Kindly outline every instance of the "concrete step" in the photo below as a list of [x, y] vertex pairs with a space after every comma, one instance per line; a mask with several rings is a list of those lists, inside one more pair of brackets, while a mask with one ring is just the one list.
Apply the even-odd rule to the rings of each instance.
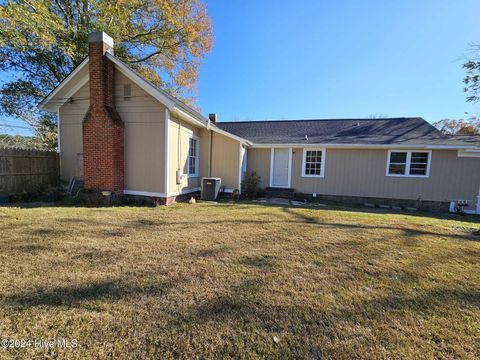
[[269, 198], [282, 198], [292, 200], [294, 197], [294, 189], [292, 188], [283, 188], [267, 187], [266, 190], [266, 197]]

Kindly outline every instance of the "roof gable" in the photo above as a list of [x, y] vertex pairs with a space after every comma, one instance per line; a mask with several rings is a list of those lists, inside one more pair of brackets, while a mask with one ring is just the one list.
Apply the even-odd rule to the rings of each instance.
[[81, 88], [88, 82], [89, 78], [88, 65], [89, 61], [87, 56], [55, 89], [53, 89], [38, 105], [38, 109], [50, 112], [55, 112], [77, 92]]
[[[145, 79], [127, 65], [110, 53], [106, 53], [107, 58], [115, 64], [115, 68], [150, 95], [169, 109], [171, 113], [183, 120], [202, 128], [207, 128], [239, 141], [245, 144], [249, 142], [244, 139], [225, 131], [211, 124], [210, 120], [204, 117], [198, 112]], [[88, 68], [89, 58], [87, 57], [48, 95], [38, 104], [39, 109], [51, 112], [56, 112], [65, 103], [81, 88], [89, 82], [89, 73]]]
[[[170, 110], [177, 113], [178, 116], [187, 118], [189, 122], [193, 122], [200, 126], [205, 127], [209, 121], [202, 115], [189, 107], [163, 90], [157, 87], [145, 79], [123, 62], [111, 54], [107, 53], [107, 58], [114, 63], [116, 68], [132, 81], [138, 85], [150, 95], [163, 104]], [[71, 97], [83, 86], [89, 81], [89, 74], [88, 67], [89, 59], [87, 56], [57, 87], [38, 104], [39, 109], [51, 112], [55, 112]]]

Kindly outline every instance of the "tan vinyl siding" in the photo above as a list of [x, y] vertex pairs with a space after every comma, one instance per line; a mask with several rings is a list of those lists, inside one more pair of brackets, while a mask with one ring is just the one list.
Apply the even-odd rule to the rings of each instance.
[[[180, 120], [175, 117], [171, 116], [169, 124], [169, 178], [169, 184], [168, 188], [170, 193], [179, 193], [195, 189], [200, 187], [200, 177], [202, 176], [201, 169], [199, 169], [199, 176], [195, 177], [188, 177], [188, 162], [189, 140], [192, 135], [199, 137], [200, 154], [199, 165], [201, 168], [202, 160], [202, 147], [199, 129], [185, 122]], [[183, 169], [184, 178], [181, 184], [176, 184], [176, 173], [178, 169]]]
[[[125, 124], [125, 189], [145, 192], [164, 193], [164, 149], [165, 107], [119, 72], [115, 72], [115, 101], [117, 110]], [[66, 103], [60, 109], [61, 179], [68, 182], [72, 176], [81, 176], [83, 164], [77, 160], [83, 152], [82, 137], [82, 123], [89, 106], [89, 85], [87, 82], [73, 97], [73, 103]], [[131, 84], [131, 93], [132, 97], [129, 101], [125, 101], [123, 95], [123, 84]]]
[[224, 186], [228, 189], [239, 189], [240, 185], [240, 142], [224, 135], [213, 132], [212, 141], [212, 177], [220, 177], [222, 180], [222, 186]]
[[[480, 184], [480, 158], [458, 158], [456, 150], [432, 150], [430, 173], [429, 178], [392, 177], [386, 176], [387, 158], [388, 150], [364, 149], [326, 149], [324, 178], [316, 177], [302, 177], [303, 148], [293, 148], [292, 165], [291, 186], [295, 191], [308, 194], [315, 193], [327, 195], [334, 195], [368, 197], [416, 200], [420, 198], [429, 201], [471, 200], [472, 208], [476, 202]], [[248, 171], [255, 171], [261, 176], [263, 188], [269, 186], [270, 170], [270, 155], [271, 149], [254, 149], [248, 149]]]
[[201, 129], [200, 132], [200, 173], [202, 177], [209, 176], [210, 156], [210, 137], [211, 131], [206, 129]]
[[386, 176], [387, 156], [388, 150], [326, 149], [325, 178], [306, 178], [301, 176], [303, 149], [295, 147], [292, 162], [292, 186], [297, 192], [310, 193], [316, 192], [320, 194], [371, 197], [402, 199], [440, 201], [449, 201], [457, 199], [476, 200], [480, 183], [480, 158], [459, 158], [456, 151], [438, 150], [432, 151], [430, 174], [428, 178], [393, 177]]
[[[166, 108], [159, 102], [118, 71], [115, 72], [115, 100], [116, 108], [125, 125], [125, 189], [136, 191], [165, 194], [164, 183], [164, 175], [165, 151], [164, 147], [165, 127], [165, 118]], [[124, 84], [129, 84], [131, 88], [131, 97], [129, 101], [124, 101]]]
[[83, 119], [89, 107], [89, 85], [88, 83], [73, 95], [73, 102], [68, 102], [61, 106], [59, 110], [60, 122], [59, 126], [60, 160], [60, 176], [62, 181], [69, 181], [74, 176], [80, 177], [83, 176], [83, 144], [82, 127]]
[[270, 178], [270, 169], [271, 153], [271, 149], [261, 149], [249, 148], [247, 154], [247, 172], [255, 171], [260, 177], [261, 182], [260, 187], [265, 188], [269, 186]]

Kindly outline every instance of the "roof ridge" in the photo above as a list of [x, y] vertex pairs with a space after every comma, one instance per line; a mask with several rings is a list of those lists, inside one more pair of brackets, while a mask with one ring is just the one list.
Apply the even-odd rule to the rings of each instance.
[[377, 121], [400, 120], [407, 120], [420, 119], [426, 121], [421, 117], [390, 117], [386, 118], [342, 118], [328, 119], [324, 118], [318, 119], [295, 119], [275, 120], [271, 119], [261, 120], [250, 120], [228, 121], [218, 121], [217, 124], [241, 123], [255, 123], [278, 122], [291, 122], [324, 121]]

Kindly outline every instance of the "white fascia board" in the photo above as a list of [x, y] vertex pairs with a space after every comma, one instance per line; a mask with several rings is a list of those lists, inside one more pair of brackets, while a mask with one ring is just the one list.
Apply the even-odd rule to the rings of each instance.
[[203, 120], [191, 115], [180, 107], [176, 102], [158, 90], [158, 88], [148, 81], [146, 80], [124, 63], [114, 56], [108, 53], [106, 57], [114, 63], [119, 71], [139, 86], [150, 95], [163, 104], [170, 110], [172, 114], [176, 115], [183, 120], [193, 124], [202, 128], [207, 128], [207, 122]]
[[173, 101], [163, 94], [152, 84], [143, 78], [133, 70], [121, 61], [114, 56], [107, 52], [107, 58], [115, 64], [117, 69], [124, 75], [131, 80], [150, 95], [163, 104], [172, 111], [175, 105]]
[[[471, 146], [451, 145], [432, 145], [398, 144], [378, 144], [324, 144], [298, 144], [291, 143], [293, 144], [252, 144], [251, 147], [254, 148], [273, 148], [271, 147], [280, 148], [308, 148], [313, 147], [334, 148], [357, 149], [425, 149], [436, 150], [434, 149], [443, 150], [457, 150], [466, 149], [475, 150]], [[479, 150], [480, 148], [475, 148]]]
[[[49, 102], [75, 77], [84, 67], [88, 65], [89, 60], [87, 56], [57, 87], [45, 98], [38, 104], [38, 108], [45, 111], [55, 113], [61, 106], [67, 100], [60, 104], [49, 105]], [[88, 82], [89, 78], [88, 75], [79, 80], [78, 84], [71, 89], [71, 91], [64, 95], [63, 98], [69, 98], [83, 86]]]
[[172, 109], [171, 108], [172, 113], [176, 115], [181, 119], [199, 127], [203, 128], [207, 128], [207, 123], [201, 120], [200, 120], [189, 114], [178, 106], [174, 105]]
[[480, 157], [480, 149], [467, 149], [463, 150], [458, 150], [457, 156], [460, 157], [471, 157], [476, 158]]

